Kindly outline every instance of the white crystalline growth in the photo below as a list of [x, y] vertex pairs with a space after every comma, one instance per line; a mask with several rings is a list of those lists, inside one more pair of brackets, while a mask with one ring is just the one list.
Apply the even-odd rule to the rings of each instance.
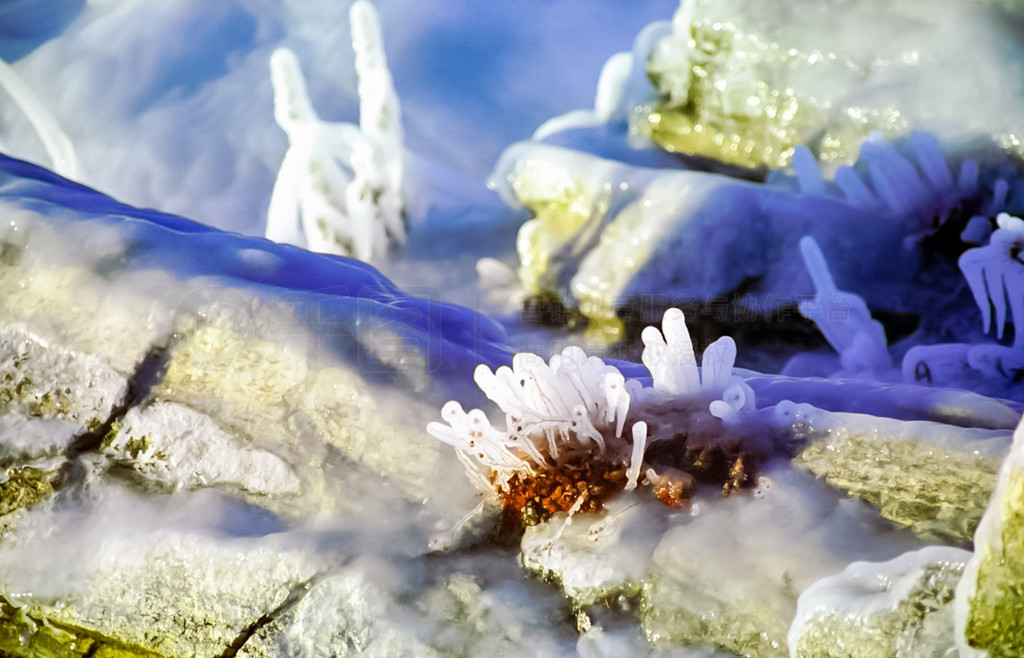
[[266, 237], [321, 252], [352, 256], [368, 262], [385, 258], [390, 239], [400, 244], [405, 241], [403, 186], [404, 156], [400, 109], [384, 53], [376, 12], [370, 3], [360, 0], [353, 4], [350, 13], [356, 69], [359, 76], [360, 124], [323, 122], [312, 107], [296, 55], [287, 48], [278, 48], [271, 56], [270, 67], [275, 99], [275, 118], [291, 141], [274, 186], [267, 217]]
[[799, 302], [799, 311], [805, 317], [813, 321], [839, 355], [843, 373], [851, 375], [876, 375], [891, 370], [892, 363], [882, 325], [872, 318], [866, 303], [860, 296], [837, 288], [829, 270], [824, 256], [815, 240], [808, 235], [800, 240], [800, 249], [807, 269], [813, 281], [816, 293], [814, 299]]
[[698, 368], [692, 343], [682, 310], [671, 308], [664, 313], [661, 332], [655, 327], [645, 327], [641, 336], [644, 346], [641, 360], [650, 372], [655, 394], [676, 397], [706, 396], [714, 398], [709, 405], [710, 413], [726, 422], [736, 420], [741, 412], [754, 409], [755, 397], [753, 390], [739, 377], [732, 373], [736, 355], [736, 345], [731, 337], [722, 337], [706, 348], [702, 360], [702, 367]]
[[536, 354], [521, 352], [514, 356], [511, 368], [504, 365], [493, 371], [485, 365], [478, 366], [473, 375], [477, 385], [505, 413], [507, 430], [493, 428], [482, 410], [464, 411], [458, 402], [450, 401], [442, 409], [442, 417], [448, 424], [430, 423], [427, 428], [429, 433], [454, 447], [471, 477], [486, 490], [493, 488], [487, 478], [487, 471], [493, 471], [498, 485], [504, 487], [510, 477], [518, 472], [533, 473], [535, 467], [543, 467], [579, 450], [594, 450], [603, 455], [608, 449], [606, 437], [620, 438], [631, 400], [624, 377], [619, 370], [596, 357], [588, 357], [581, 348], [569, 346], [546, 362]]
[[1021, 253], [1024, 248], [1024, 220], [1001, 212], [997, 218], [998, 228], [991, 234], [988, 245], [966, 251], [959, 259], [959, 266], [965, 277], [982, 315], [984, 331], [988, 333], [994, 321], [997, 338], [1002, 338], [1009, 308], [1011, 318], [1015, 327], [1013, 346], [1015, 350], [1024, 350], [1024, 260]]
[[654, 388], [645, 389], [635, 380], [626, 381], [621, 371], [597, 357], [588, 357], [580, 347], [569, 346], [546, 362], [535, 353], [516, 353], [511, 368], [505, 365], [493, 371], [484, 364], [477, 367], [473, 376], [478, 386], [505, 414], [506, 430], [492, 426], [485, 413], [477, 408], [466, 412], [457, 401], [448, 401], [440, 412], [445, 423], [431, 422], [427, 432], [454, 447], [472, 480], [486, 491], [505, 487], [515, 473], [529, 474], [583, 452], [600, 457], [628, 459], [627, 490], [637, 486], [647, 444], [648, 428], [644, 419], [631, 424], [631, 443], [621, 436], [633, 401], [656, 404], [665, 399], [696, 397], [710, 400], [709, 413], [726, 422], [734, 422], [742, 412], [754, 410], [754, 392], [732, 370], [737, 350], [731, 338], [721, 338], [704, 351], [703, 372], [697, 365], [683, 315], [678, 309], [669, 309], [663, 318], [662, 331], [650, 326], [642, 333], [645, 346], [643, 361], [653, 376]]

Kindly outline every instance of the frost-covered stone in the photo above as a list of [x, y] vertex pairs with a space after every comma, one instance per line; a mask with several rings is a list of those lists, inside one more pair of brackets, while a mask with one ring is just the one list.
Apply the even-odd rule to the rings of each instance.
[[654, 550], [665, 528], [665, 509], [650, 500], [641, 501], [631, 496], [621, 496], [602, 513], [571, 516], [560, 514], [543, 523], [526, 529], [521, 544], [521, 557], [524, 567], [545, 580], [557, 583], [564, 593], [579, 607], [594, 605], [635, 602], [642, 589], [647, 568]]
[[384, 658], [397, 655], [414, 657], [437, 656], [437, 652], [417, 639], [408, 619], [401, 619], [401, 610], [393, 598], [355, 568], [317, 579], [306, 593], [279, 617], [253, 635], [240, 649], [240, 655], [259, 658], [302, 656], [307, 657], [332, 657], [363, 656]]
[[116, 425], [116, 430], [103, 442], [102, 451], [118, 464], [131, 468], [145, 481], [153, 483], [158, 489], [176, 490], [212, 486], [240, 489], [245, 495], [255, 498], [297, 497], [302, 487], [299, 478], [283, 458], [269, 451], [257, 449], [240, 439], [225, 432], [209, 417], [179, 404], [167, 402], [157, 402], [150, 405], [133, 407]]
[[228, 509], [217, 498], [199, 497], [173, 508], [156, 501], [144, 502], [110, 489], [84, 519], [78, 510], [33, 509], [0, 544], [0, 568], [4, 596], [27, 608], [33, 616], [160, 655], [224, 655], [263, 615], [269, 615], [325, 567], [323, 560], [307, 550], [296, 549], [272, 535], [234, 538], [209, 525]]
[[800, 592], [822, 577], [838, 572], [854, 559], [889, 559], [921, 544], [891, 527], [866, 507], [828, 495], [827, 489], [800, 473], [778, 465], [765, 471], [771, 488], [763, 487], [761, 496], [699, 497], [694, 501], [700, 513], [676, 520], [658, 543], [645, 582], [640, 612], [643, 631], [655, 648], [706, 646], [720, 648], [743, 655], [788, 656], [787, 635]]
[[4, 200], [0, 205], [7, 220], [0, 228], [0, 284], [5, 292], [0, 298], [0, 317], [12, 326], [23, 328], [50, 344], [97, 357], [118, 373], [129, 375], [136, 369], [153, 347], [166, 339], [177, 302], [188, 294], [188, 290], [168, 272], [150, 269], [127, 272], [122, 268], [133, 249], [133, 239], [141, 237], [123, 227], [86, 222], [66, 222], [66, 217], [56, 220], [45, 213], [55, 210], [40, 201], [36, 206], [41, 212], [26, 210], [23, 199], [16, 203]]
[[[707, 301], [745, 286], [743, 302], [755, 313], [772, 313], [784, 302], [812, 293], [813, 286], [799, 259], [801, 236], [812, 236], [832, 264], [832, 275], [841, 287], [862, 290], [866, 303], [904, 311], [927, 312], [927, 294], [912, 297], [896, 293], [907, 285], [917, 266], [917, 256], [903, 244], [925, 216], [930, 219], [944, 203], [942, 195], [929, 196], [923, 207], [891, 209], [881, 201], [869, 208], [851, 201], [850, 193], [830, 184], [826, 197], [799, 195], [781, 185], [762, 185], [702, 172], [642, 169], [543, 144], [519, 143], [506, 150], [492, 174], [492, 183], [507, 202], [529, 208], [536, 216], [522, 226], [517, 241], [520, 264], [519, 276], [526, 294], [543, 299], [557, 298], [566, 307], [577, 308], [590, 319], [589, 330], [612, 340], [621, 337], [621, 323], [614, 311], [634, 298]], [[947, 192], [958, 198], [962, 193], [956, 186]], [[857, 259], [837, 256], [856, 252]]]
[[[0, 324], [0, 414], [15, 414], [16, 418], [59, 420], [70, 423], [61, 427], [50, 424], [50, 429], [72, 430], [66, 438], [103, 424], [110, 416], [115, 406], [123, 403], [127, 390], [127, 379], [95, 356], [80, 353], [52, 344], [22, 327]], [[23, 438], [13, 437], [15, 443], [9, 449], [17, 451], [28, 449]], [[44, 441], [51, 444], [56, 438], [50, 437]]]
[[[1023, 53], [1017, 40], [1001, 38], [1006, 20], [990, 3], [968, 3], [946, 0], [930, 4], [926, 12], [913, 0], [893, 2], [844, 2], [813, 7], [801, 2], [774, 3], [753, 8], [739, 0], [684, 0], [673, 19], [673, 33], [658, 45], [647, 67], [662, 97], [646, 117], [651, 137], [669, 149], [751, 167], [787, 165], [796, 145], [805, 144], [833, 165], [853, 162], [861, 141], [875, 129], [893, 138], [911, 129], [939, 131], [945, 136], [964, 140], [991, 135], [1012, 149], [1021, 130], [1021, 105], [1013, 73], [1007, 70], [1004, 63], [1019, 61]], [[980, 70], [1001, 72], [992, 76], [978, 76]], [[951, 87], [962, 92], [951, 96]]]
[[903, 421], [857, 414], [823, 412], [812, 408], [792, 406], [775, 410], [782, 422], [796, 429], [801, 441], [809, 442], [794, 458], [794, 464], [822, 478], [831, 485], [876, 506], [883, 516], [923, 537], [939, 541], [967, 542], [972, 536], [994, 490], [999, 463], [1010, 446], [1009, 431], [959, 427], [927, 421]]
[[[434, 413], [432, 409], [402, 394], [388, 394], [373, 387], [352, 369], [340, 363], [318, 364], [304, 348], [318, 340], [289, 317], [270, 308], [261, 309], [257, 326], [239, 326], [224, 317], [206, 323], [201, 313], [179, 326], [178, 339], [170, 350], [166, 372], [152, 393], [158, 398], [183, 404], [209, 416], [223, 431], [244, 438], [250, 449], [284, 458], [291, 474], [278, 481], [280, 486], [298, 476], [305, 500], [316, 507], [355, 504], [328, 479], [325, 469], [336, 460], [336, 453], [379, 474], [406, 496], [418, 501], [426, 498], [471, 495], [469, 485], [439, 489], [439, 473], [457, 472], [458, 464], [440, 460], [440, 445], [426, 434], [418, 420]], [[290, 334], [274, 334], [275, 323], [290, 327]], [[380, 391], [379, 400], [371, 393]]]
[[956, 595], [956, 625], [958, 644], [961, 656], [1007, 657], [1017, 655], [1024, 646], [1024, 596], [1021, 591], [1024, 580], [1024, 421], [1014, 433], [1012, 447], [1000, 468], [994, 494], [974, 536], [974, 555], [967, 565]]
[[854, 562], [839, 574], [817, 581], [800, 595], [797, 613], [789, 633], [790, 655], [794, 657], [847, 656], [854, 658], [887, 658], [891, 656], [945, 656], [954, 647], [953, 602], [956, 586], [972, 553], [960, 549], [945, 547], [928, 547], [882, 563]]

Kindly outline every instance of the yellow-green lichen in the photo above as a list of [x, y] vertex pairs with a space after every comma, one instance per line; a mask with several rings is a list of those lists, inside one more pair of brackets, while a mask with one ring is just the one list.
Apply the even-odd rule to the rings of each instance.
[[573, 240], [587, 221], [593, 218], [600, 218], [608, 209], [607, 199], [600, 198], [581, 181], [569, 179], [555, 186], [549, 181], [532, 181], [531, 177], [543, 176], [543, 171], [527, 176], [525, 181], [518, 184], [516, 190], [520, 203], [533, 212], [535, 217], [523, 224], [517, 236], [516, 245], [520, 260], [520, 281], [527, 294], [536, 296], [546, 293], [558, 293], [557, 270], [552, 269], [552, 262], [557, 253]]
[[997, 541], [984, 546], [977, 572], [976, 587], [970, 598], [965, 633], [968, 643], [973, 647], [986, 650], [990, 658], [1014, 658], [1021, 655], [1021, 649], [1024, 645], [1024, 471], [1018, 470], [1010, 476], [1009, 483], [1001, 497], [992, 503], [999, 506], [1001, 524]]
[[46, 499], [54, 493], [58, 476], [57, 471], [48, 471], [28, 466], [7, 469], [6, 480], [0, 483], [0, 517], [7, 515], [18, 510], [32, 506]]
[[728, 602], [721, 597], [712, 583], [705, 582], [697, 568], [673, 574], [661, 573], [648, 578], [644, 585], [641, 608], [642, 629], [648, 641], [658, 648], [710, 646], [743, 655], [767, 658], [782, 658], [789, 656], [786, 641], [789, 623], [796, 609], [796, 594], [784, 594], [781, 587], [767, 596]]
[[984, 512], [995, 486], [999, 463], [996, 459], [973, 455], [909, 440], [897, 440], [854, 434], [841, 436], [812, 444], [794, 459], [795, 464], [824, 479], [833, 486], [877, 506], [883, 516], [927, 539], [969, 543]]
[[[830, 656], [842, 656], [846, 658], [884, 658], [901, 655], [915, 655], [925, 649], [925, 644], [941, 653], [953, 643], [951, 609], [957, 583], [963, 572], [964, 564], [937, 563], [925, 565], [914, 585], [894, 609], [871, 616], [859, 616], [842, 613], [822, 614], [806, 625], [805, 631], [798, 640], [796, 655], [800, 658], [818, 658]], [[940, 620], [938, 624], [927, 624], [932, 618]]]
[[160, 654], [119, 641], [83, 627], [51, 620], [39, 609], [12, 605], [6, 598], [0, 596], [0, 655], [18, 658], [160, 658]]
[[[676, 50], [683, 61], [654, 57], [649, 68], [649, 75], [664, 97], [646, 113], [646, 121], [638, 126], [667, 150], [709, 157], [730, 164], [746, 167], [786, 167], [796, 145], [808, 145], [823, 163], [841, 164], [855, 161], [861, 141], [874, 129], [893, 136], [906, 128], [905, 122], [895, 108], [846, 107], [832, 108], [810, 96], [801, 96], [784, 82], [787, 69], [820, 65], [823, 54], [782, 46], [742, 31], [732, 22], [697, 18], [690, 23], [689, 47]], [[673, 38], [682, 40], [686, 35], [677, 34]]]

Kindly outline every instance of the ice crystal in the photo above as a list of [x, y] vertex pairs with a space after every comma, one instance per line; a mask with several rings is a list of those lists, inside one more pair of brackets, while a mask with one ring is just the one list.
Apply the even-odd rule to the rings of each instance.
[[645, 396], [657, 395], [675, 397], [707, 396], [714, 399], [708, 404], [711, 414], [724, 421], [735, 420], [740, 412], [754, 409], [755, 398], [753, 390], [733, 373], [737, 347], [731, 337], [722, 337], [706, 348], [702, 360], [702, 368], [698, 368], [692, 342], [681, 310], [673, 307], [664, 313], [661, 331], [654, 327], [645, 327], [641, 337], [645, 346], [641, 359], [652, 375], [653, 391], [644, 391]]
[[405, 242], [403, 187], [404, 158], [399, 106], [385, 58], [376, 13], [369, 2], [360, 1], [353, 4], [350, 13], [356, 70], [359, 76], [360, 124], [325, 122], [318, 117], [310, 101], [296, 55], [286, 48], [279, 48], [271, 55], [270, 66], [275, 98], [275, 118], [291, 141], [272, 191], [265, 236], [276, 241], [293, 243], [317, 251], [353, 256], [365, 261], [383, 259], [390, 241]]
[[805, 264], [814, 284], [815, 298], [799, 302], [800, 313], [814, 322], [839, 355], [843, 373], [853, 375], [865, 374], [876, 375], [891, 369], [892, 363], [887, 348], [887, 342], [882, 325], [871, 317], [868, 307], [864, 299], [854, 293], [840, 290], [836, 287], [821, 249], [813, 238], [806, 236], [800, 240], [800, 248]]
[[529, 473], [566, 459], [579, 451], [605, 456], [609, 451], [607, 439], [620, 439], [631, 399], [624, 377], [619, 370], [596, 357], [588, 357], [581, 348], [569, 346], [546, 362], [536, 354], [522, 352], [515, 355], [511, 367], [503, 366], [493, 371], [485, 365], [478, 366], [473, 375], [477, 385], [505, 414], [507, 430], [493, 428], [483, 412], [477, 408], [465, 413], [458, 402], [450, 401], [442, 409], [442, 417], [448, 424], [429, 423], [430, 434], [455, 447], [470, 476], [489, 490], [488, 471], [502, 489], [514, 473]]
[[[617, 368], [573, 345], [546, 361], [535, 353], [516, 353], [510, 366], [502, 366], [493, 371], [485, 365], [478, 366], [473, 376], [478, 386], [505, 414], [506, 429], [495, 428], [479, 408], [466, 412], [457, 401], [449, 401], [441, 410], [445, 423], [429, 423], [428, 433], [453, 446], [471, 478], [484, 490], [509, 494], [511, 485], [519, 486], [523, 479], [567, 464], [600, 463], [608, 468], [594, 470], [594, 478], [608, 480], [608, 472], [627, 466], [622, 486], [631, 490], [638, 486], [648, 442], [648, 424], [642, 419], [631, 424], [631, 442], [622, 436], [633, 402], [638, 401], [649, 407], [659, 407], [679, 399], [698, 400], [714, 416], [727, 423], [737, 420], [741, 412], [754, 409], [754, 392], [732, 370], [737, 350], [731, 338], [721, 338], [704, 351], [703, 370], [698, 367], [682, 311], [671, 309], [664, 316], [661, 330], [650, 326], [642, 333], [645, 346], [643, 361], [651, 373], [654, 387], [644, 388], [635, 379], [628, 382]], [[642, 418], [645, 411], [634, 411], [633, 417]]]
[[966, 251], [959, 259], [959, 266], [967, 281], [976, 302], [982, 314], [984, 331], [988, 333], [994, 321], [997, 338], [1002, 338], [1007, 316], [1007, 305], [1015, 328], [1013, 347], [1018, 350], [1024, 349], [1024, 260], [1020, 257], [1024, 246], [1024, 220], [1001, 212], [997, 218], [998, 228], [991, 234], [988, 245]]
[[0, 86], [22, 110], [39, 137], [49, 157], [54, 171], [68, 179], [78, 179], [81, 173], [71, 140], [63, 131], [51, 113], [44, 104], [32, 91], [8, 63], [0, 60]]

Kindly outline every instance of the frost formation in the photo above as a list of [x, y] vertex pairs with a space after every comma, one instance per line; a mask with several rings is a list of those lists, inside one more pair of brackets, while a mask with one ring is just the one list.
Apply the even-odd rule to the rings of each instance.
[[708, 346], [703, 355], [702, 368], [698, 367], [683, 312], [674, 308], [665, 312], [661, 329], [647, 326], [642, 335], [645, 346], [642, 359], [652, 376], [653, 386], [645, 388], [638, 380], [627, 380], [617, 368], [573, 345], [546, 361], [536, 354], [524, 352], [514, 355], [511, 368], [504, 365], [493, 371], [481, 363], [473, 374], [478, 387], [505, 413], [506, 429], [493, 426], [482, 409], [464, 410], [456, 400], [447, 402], [440, 411], [445, 423], [433, 422], [426, 428], [431, 435], [454, 447], [470, 478], [484, 491], [503, 490], [515, 473], [535, 474], [539, 470], [558, 465], [583, 451], [599, 458], [628, 460], [627, 490], [637, 486], [647, 440], [647, 423], [639, 419], [631, 424], [632, 441], [627, 442], [622, 435], [633, 402], [651, 403], [674, 398], [707, 398], [709, 413], [726, 422], [735, 421], [741, 412], [755, 409], [754, 391], [732, 372], [736, 354], [735, 342], [727, 336]]
[[288, 135], [290, 145], [277, 176], [270, 203], [265, 234], [268, 239], [298, 245], [314, 251], [352, 256], [364, 261], [379, 261], [386, 256], [389, 242], [405, 242], [405, 207], [402, 193], [404, 158], [400, 108], [383, 48], [378, 17], [371, 3], [361, 0], [351, 5], [350, 18], [360, 101], [360, 124], [323, 122], [313, 109], [296, 54], [286, 48], [278, 48], [269, 59], [277, 122]]

